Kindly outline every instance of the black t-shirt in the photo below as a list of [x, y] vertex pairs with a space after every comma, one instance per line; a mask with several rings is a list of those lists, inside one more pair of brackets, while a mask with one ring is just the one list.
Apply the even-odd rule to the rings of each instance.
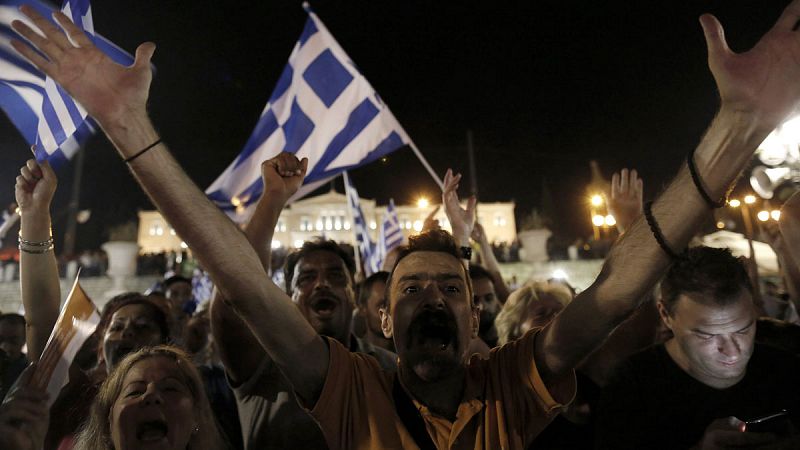
[[797, 377], [800, 372], [800, 360], [789, 353], [769, 347], [756, 344], [744, 378], [738, 384], [726, 389], [715, 389], [697, 381], [675, 364], [663, 345], [654, 346], [633, 356], [620, 367], [615, 378], [603, 391], [596, 421], [597, 449], [686, 449], [698, 444], [709, 424], [716, 419], [732, 416], [745, 420], [763, 416], [786, 409], [792, 414], [792, 420], [797, 426], [800, 409], [800, 390], [797, 385]]

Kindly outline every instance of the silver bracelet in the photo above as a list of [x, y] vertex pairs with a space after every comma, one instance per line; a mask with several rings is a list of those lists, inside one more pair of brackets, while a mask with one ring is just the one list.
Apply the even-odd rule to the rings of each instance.
[[35, 249], [25, 248], [21, 243], [18, 248], [22, 252], [32, 254], [43, 254], [53, 250], [55, 248], [54, 247], [51, 242], [51, 244], [47, 247], [46, 247]]
[[51, 236], [48, 240], [44, 241], [36, 242], [25, 240], [20, 234], [18, 237], [18, 241], [20, 245], [24, 245], [34, 247], [52, 247], [53, 243], [53, 237]]

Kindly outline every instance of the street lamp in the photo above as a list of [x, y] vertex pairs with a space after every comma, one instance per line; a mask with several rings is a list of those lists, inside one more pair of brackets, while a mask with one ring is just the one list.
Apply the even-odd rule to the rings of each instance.
[[429, 207], [429, 203], [430, 204], [428, 199], [424, 197], [422, 197], [417, 200], [417, 206], [420, 208], [425, 208]]
[[600, 227], [604, 225], [605, 221], [605, 220], [604, 216], [597, 214], [592, 217], [592, 222], [595, 227]]
[[776, 221], [779, 221], [781, 213], [780, 210], [772, 210], [770, 213], [771, 218]]
[[732, 199], [728, 202], [730, 206], [734, 208], [738, 208], [741, 204], [741, 202], [737, 199]]
[[616, 221], [614, 217], [615, 216], [608, 214], [604, 219], [605, 225], [612, 227], [616, 225]]
[[764, 210], [760, 211], [759, 211], [757, 215], [758, 220], [762, 222], [766, 222], [770, 218], [770, 214], [768, 211]]
[[744, 198], [744, 202], [749, 205], [752, 204], [754, 204], [756, 202], [756, 198], [755, 196], [750, 194], [751, 195], [746, 195]]
[[597, 207], [601, 206], [603, 203], [603, 199], [601, 195], [594, 194], [590, 199], [592, 206]]

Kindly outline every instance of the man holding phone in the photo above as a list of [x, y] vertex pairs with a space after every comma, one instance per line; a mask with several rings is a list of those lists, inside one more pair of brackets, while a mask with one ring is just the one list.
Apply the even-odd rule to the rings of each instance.
[[752, 295], [753, 289], [743, 264], [726, 249], [697, 247], [688, 251], [684, 259], [676, 261], [663, 281], [658, 308], [662, 321], [672, 331], [673, 337], [632, 357], [619, 371], [615, 380], [604, 391], [598, 418], [597, 434], [600, 448], [697, 449], [743, 448], [798, 448], [799, 443], [789, 433], [788, 421], [797, 421], [800, 410], [800, 394], [794, 378], [800, 368], [800, 361], [791, 354], [755, 344], [756, 318]]

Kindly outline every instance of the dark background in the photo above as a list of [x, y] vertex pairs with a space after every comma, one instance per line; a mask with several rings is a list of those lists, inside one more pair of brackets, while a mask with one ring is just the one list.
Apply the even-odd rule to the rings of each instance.
[[[467, 172], [466, 129], [473, 130], [481, 201], [516, 201], [518, 222], [536, 207], [541, 207], [543, 185], [553, 196], [551, 215], [558, 233], [573, 237], [591, 232], [585, 197], [591, 159], [597, 160], [606, 177], [623, 167], [635, 167], [643, 174], [647, 198], [658, 193], [696, 143], [719, 105], [713, 81], [707, 68], [705, 44], [697, 18], [702, 12], [713, 12], [722, 22], [731, 48], [739, 52], [750, 48], [778, 17], [787, 0], [544, 2], [319, 0], [310, 4], [382, 97], [437, 171], [443, 173], [447, 167]], [[149, 39], [159, 45], [154, 58], [158, 71], [150, 93], [150, 110], [156, 125], [189, 175], [204, 190], [239, 153], [251, 131], [301, 31], [306, 17], [299, 1], [216, 2], [92, 0], [95, 30], [132, 53], [138, 44]], [[135, 217], [136, 210], [153, 208], [104, 137], [99, 134], [88, 143], [80, 207], [94, 212], [90, 221], [78, 227], [78, 248], [94, 247], [104, 240], [107, 226]], [[352, 175], [362, 197], [406, 204], [422, 194], [435, 199], [438, 189], [409, 149], [404, 149]], [[13, 201], [13, 183], [18, 169], [30, 155], [25, 143], [8, 119], [1, 118], [0, 129], [0, 203]], [[54, 205], [55, 229], [64, 230], [64, 207], [71, 187], [71, 168], [60, 171], [59, 192]], [[462, 195], [468, 192], [467, 183], [462, 183]]]

